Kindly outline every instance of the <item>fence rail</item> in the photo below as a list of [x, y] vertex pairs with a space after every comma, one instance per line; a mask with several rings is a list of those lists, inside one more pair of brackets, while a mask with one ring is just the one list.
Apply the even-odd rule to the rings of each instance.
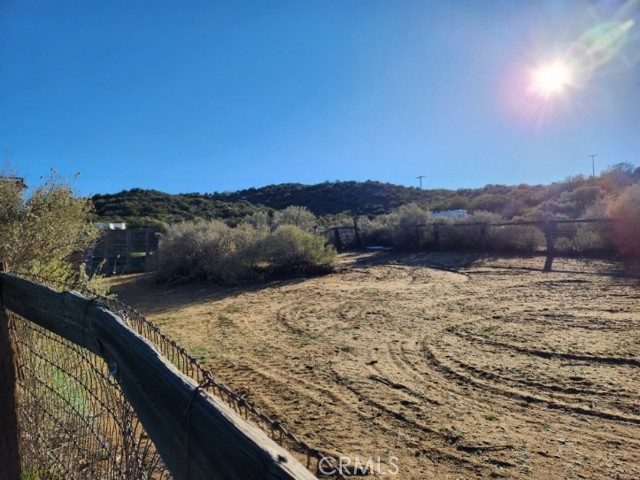
[[[12, 274], [0, 273], [1, 324], [12, 327], [0, 331], [13, 340], [18, 381], [17, 393], [23, 461], [23, 474], [36, 478], [163, 478], [190, 479], [315, 478], [312, 473], [322, 455], [220, 383], [181, 347], [160, 333], [156, 326], [128, 307], [115, 301], [56, 289]], [[307, 457], [307, 468], [275, 441], [277, 440]], [[3, 355], [1, 362], [4, 371], [8, 361]], [[0, 421], [7, 423], [4, 409]], [[271, 433], [271, 439], [257, 424]]]

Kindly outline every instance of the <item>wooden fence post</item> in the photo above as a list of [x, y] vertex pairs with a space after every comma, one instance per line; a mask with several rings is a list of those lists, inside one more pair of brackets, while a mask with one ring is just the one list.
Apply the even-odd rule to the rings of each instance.
[[[20, 480], [19, 436], [18, 431], [16, 393], [16, 374], [14, 365], [13, 350], [9, 335], [9, 314], [4, 308], [2, 280], [0, 278], [0, 468], [3, 472], [0, 477], [7, 480]], [[4, 271], [4, 264], [0, 262], [0, 271]]]
[[483, 252], [487, 249], [487, 228], [488, 228], [486, 223], [481, 224], [481, 229], [480, 233], [481, 237], [480, 242], [480, 247]]
[[555, 252], [554, 243], [554, 228], [555, 222], [547, 220], [544, 224], [544, 229], [546, 244], [546, 254], [547, 254], [543, 272], [550, 272], [552, 269], [552, 265], [554, 257]]
[[358, 218], [354, 216], [353, 218], [354, 230], [356, 246], [359, 250], [360, 249], [364, 246], [363, 245], [358, 224]]
[[344, 248], [343, 247], [341, 239], [338, 228], [335, 228], [334, 231], [335, 240], [336, 244], [336, 248], [339, 252], [340, 251]]

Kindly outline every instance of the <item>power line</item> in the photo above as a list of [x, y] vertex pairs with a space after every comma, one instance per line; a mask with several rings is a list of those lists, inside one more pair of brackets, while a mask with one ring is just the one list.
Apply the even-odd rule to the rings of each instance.
[[422, 179], [426, 177], [425, 175], [422, 175], [415, 177], [420, 180], [419, 181], [420, 189], [422, 189]]

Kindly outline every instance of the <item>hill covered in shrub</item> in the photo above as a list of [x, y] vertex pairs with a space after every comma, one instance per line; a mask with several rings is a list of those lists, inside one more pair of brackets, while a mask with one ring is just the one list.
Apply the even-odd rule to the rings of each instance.
[[229, 225], [236, 226], [241, 219], [258, 212], [269, 212], [268, 208], [254, 205], [245, 201], [223, 201], [211, 195], [203, 195], [195, 193], [174, 195], [154, 190], [148, 190], [135, 188], [115, 194], [94, 195], [92, 199], [98, 221], [120, 221], [125, 222], [132, 228], [148, 227], [163, 231], [169, 224], [200, 219], [217, 219], [225, 221]]
[[168, 224], [199, 219], [219, 219], [234, 227], [247, 217], [260, 212], [268, 215], [292, 205], [304, 206], [319, 217], [332, 216], [341, 214], [373, 216], [390, 213], [401, 206], [414, 203], [432, 211], [464, 209], [474, 212], [490, 212], [506, 219], [535, 219], [551, 216], [558, 218], [582, 218], [586, 216], [603, 216], [605, 202], [615, 199], [628, 187], [640, 181], [640, 169], [628, 164], [619, 164], [611, 167], [596, 177], [577, 176], [547, 185], [487, 185], [483, 188], [450, 190], [442, 189], [421, 189], [374, 181], [358, 182], [353, 181], [329, 182], [313, 185], [287, 183], [226, 193], [193, 193], [173, 195], [153, 190], [134, 189], [114, 194], [93, 196], [97, 218], [112, 221], [126, 221], [132, 226], [147, 226], [163, 228]]

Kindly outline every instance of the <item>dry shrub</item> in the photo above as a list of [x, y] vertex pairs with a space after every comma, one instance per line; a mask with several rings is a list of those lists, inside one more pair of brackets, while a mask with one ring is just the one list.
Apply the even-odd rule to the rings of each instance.
[[[615, 251], [610, 222], [600, 221], [595, 221], [591, 222], [581, 223], [576, 224], [575, 242], [577, 253], [596, 254], [610, 253]], [[607, 216], [607, 204], [603, 201], [597, 201], [585, 209], [582, 219], [586, 220], [595, 219], [605, 219]]]
[[415, 204], [408, 204], [399, 208], [396, 214], [397, 218], [393, 235], [393, 241], [395, 246], [410, 250], [418, 250], [425, 246], [424, 228], [426, 224], [428, 216], [427, 212]]
[[330, 270], [336, 255], [335, 250], [325, 245], [325, 240], [293, 225], [283, 225], [272, 232], [246, 224], [233, 228], [217, 220], [202, 220], [195, 222], [186, 222], [172, 226], [168, 230], [161, 238], [159, 246], [159, 263], [158, 276], [159, 280], [186, 279], [203, 279], [220, 283], [232, 283], [286, 273], [311, 273]]
[[360, 223], [360, 227], [371, 244], [384, 245], [391, 245], [400, 249], [411, 250], [418, 250], [426, 246], [430, 240], [426, 226], [428, 218], [428, 213], [416, 204], [408, 204], [402, 206], [394, 212], [389, 214], [379, 216], [373, 219], [363, 219]]
[[161, 238], [159, 246], [159, 255], [158, 278], [165, 280], [176, 278], [197, 279], [205, 279], [227, 283], [246, 278], [251, 275], [256, 253], [259, 249], [260, 237], [258, 230], [248, 225], [243, 225], [235, 229], [218, 220], [200, 220], [193, 222], [185, 222], [171, 226]]
[[539, 227], [531, 225], [508, 225], [506, 226], [491, 227], [488, 231], [488, 237], [487, 244], [491, 249], [499, 251], [508, 251], [530, 253], [546, 248], [546, 241], [544, 231]]
[[456, 223], [455, 224], [445, 223], [437, 225], [438, 237], [438, 246], [445, 249], [480, 249], [482, 245], [482, 226]]
[[614, 243], [619, 254], [626, 264], [633, 269], [640, 269], [640, 182], [625, 189], [623, 193], [615, 200], [611, 204], [608, 211], [611, 221], [612, 234]]
[[290, 206], [284, 209], [274, 212], [271, 225], [274, 230], [283, 225], [294, 225], [305, 231], [313, 231], [318, 224], [318, 220], [316, 216], [305, 207], [301, 206]]
[[359, 222], [359, 228], [367, 240], [367, 245], [380, 245], [389, 246], [393, 245], [393, 228], [391, 222], [389, 221], [391, 215], [381, 215], [373, 218], [364, 217]]
[[265, 243], [265, 253], [267, 261], [273, 271], [279, 273], [285, 273], [305, 271], [326, 271], [331, 269], [336, 256], [336, 250], [331, 246], [327, 246], [324, 238], [309, 233], [294, 225], [283, 225], [267, 236]]
[[221, 222], [213, 221], [213, 228], [206, 229], [209, 235], [202, 243], [201, 267], [205, 278], [222, 283], [232, 283], [252, 277], [256, 274], [256, 267], [260, 261], [260, 253], [262, 240], [264, 235], [259, 234], [257, 230], [247, 225], [241, 225], [236, 228], [231, 228]]
[[601, 253], [612, 252], [614, 249], [611, 229], [608, 223], [602, 222], [596, 222], [592, 223], [582, 223], [576, 225], [575, 246], [576, 250], [580, 253]]

